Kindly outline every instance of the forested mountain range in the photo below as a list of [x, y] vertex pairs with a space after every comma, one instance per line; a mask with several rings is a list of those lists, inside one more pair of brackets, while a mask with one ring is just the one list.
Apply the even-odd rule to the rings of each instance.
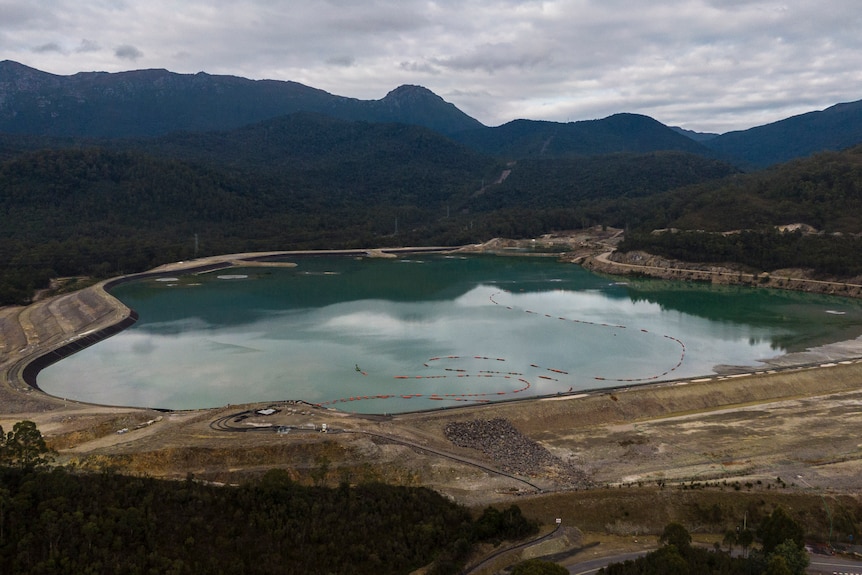
[[862, 142], [862, 100], [853, 102], [837, 104], [821, 111], [814, 111], [743, 131], [729, 132], [701, 142], [722, 157], [744, 168], [761, 168], [798, 158], [805, 157], [817, 152], [841, 150]]
[[751, 129], [715, 135], [670, 128], [646, 116], [622, 113], [602, 119], [563, 123], [519, 119], [497, 127], [487, 127], [422, 86], [402, 85], [379, 100], [361, 100], [340, 96], [294, 82], [269, 80], [251, 80], [234, 76], [172, 73], [166, 70], [139, 70], [116, 73], [83, 72], [69, 76], [52, 75], [8, 60], [0, 62], [0, 133], [34, 136], [116, 138], [160, 136], [172, 132], [224, 131], [297, 112], [317, 113], [337, 119], [378, 123], [392, 122], [422, 126], [459, 141], [478, 152], [508, 159], [580, 156], [619, 152], [644, 152], [674, 149], [723, 159], [743, 169], [755, 169], [822, 151], [842, 149], [862, 142], [862, 101], [838, 104], [820, 112], [812, 112]]
[[197, 131], [224, 130], [300, 111], [315, 112], [342, 119], [417, 124], [445, 134], [482, 126], [479, 122], [428, 90], [418, 86], [400, 86], [380, 100], [366, 101], [334, 95], [294, 82], [267, 80], [256, 81], [238, 77], [205, 74], [179, 74], [160, 69], [131, 71], [118, 73], [84, 72], [69, 76], [52, 75], [8, 60], [0, 62], [0, 132], [36, 135], [114, 138], [136, 136], [153, 136], [175, 131]]
[[663, 150], [677, 150], [709, 156], [711, 152], [700, 144], [653, 119], [642, 115], [620, 113], [603, 119], [565, 123], [522, 120], [517, 120], [495, 128], [478, 128], [453, 134], [453, 138], [475, 150], [492, 155], [511, 158], [564, 157], [590, 156], [620, 152], [647, 152]]
[[[52, 277], [75, 275], [105, 276], [140, 271], [168, 261], [236, 251], [475, 243], [497, 236], [523, 237], [599, 224], [624, 228], [646, 248], [653, 228], [769, 230], [780, 224], [805, 223], [825, 232], [842, 232], [846, 240], [862, 232], [860, 149], [826, 153], [748, 173], [725, 159], [728, 149], [707, 149], [724, 135], [699, 142], [644, 115], [618, 114], [602, 120], [568, 123], [517, 121], [495, 128], [484, 127], [421, 87], [401, 87], [375, 105], [354, 101], [337, 109], [362, 110], [363, 120], [350, 120], [312, 109], [250, 121], [236, 94], [261, 88], [305, 102], [346, 101], [307, 87], [203, 75], [187, 77], [160, 71], [55, 77], [5, 61], [0, 64], [0, 303], [25, 302]], [[182, 130], [168, 131], [182, 109], [155, 105], [180, 93], [191, 104], [196, 83], [204, 113]], [[844, 105], [806, 120], [805, 128], [854, 116], [857, 105]], [[848, 276], [858, 266], [842, 247], [834, 247], [829, 273]], [[398, 108], [399, 121], [377, 122], [372, 111]], [[119, 137], [107, 138], [98, 132], [116, 113]], [[243, 123], [207, 130], [190, 128], [203, 121]], [[51, 122], [72, 109], [90, 112]], [[787, 133], [802, 120], [790, 119], [781, 128]], [[68, 92], [67, 82], [77, 82], [80, 92]], [[826, 143], [811, 135], [808, 147]], [[153, 136], [140, 128], [152, 120]], [[672, 243], [690, 239], [677, 236], [662, 241]], [[76, 131], [81, 121], [92, 129]], [[850, 129], [839, 132], [851, 142]], [[695, 258], [693, 250], [677, 249]]]

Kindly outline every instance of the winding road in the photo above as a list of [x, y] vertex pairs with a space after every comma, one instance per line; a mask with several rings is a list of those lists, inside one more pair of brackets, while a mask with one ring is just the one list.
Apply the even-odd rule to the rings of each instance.
[[[422, 445], [418, 443], [387, 434], [363, 430], [350, 430], [339, 428], [327, 427], [326, 434], [354, 434], [372, 437], [418, 450], [474, 467], [488, 473], [507, 478], [526, 486], [538, 493], [546, 492], [546, 489], [528, 480], [489, 466], [481, 462], [445, 451]], [[262, 427], [235, 427], [230, 424], [254, 414], [255, 410], [247, 410], [218, 418], [210, 423], [210, 428], [217, 431], [230, 432], [239, 432], [276, 433], [279, 428], [270, 426]], [[318, 430], [299, 426], [288, 426], [281, 429], [289, 429], [289, 433], [321, 433]]]

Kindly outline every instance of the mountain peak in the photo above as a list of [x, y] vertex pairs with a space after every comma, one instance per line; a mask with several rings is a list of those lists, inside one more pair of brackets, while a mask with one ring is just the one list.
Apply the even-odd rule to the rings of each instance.
[[381, 100], [363, 101], [334, 95], [294, 82], [271, 80], [255, 81], [233, 76], [217, 76], [206, 74], [178, 74], [162, 69], [133, 70], [122, 72], [83, 72], [70, 76], [60, 76], [40, 71], [12, 61], [0, 61], [0, 132], [63, 136], [114, 137], [154, 136], [174, 131], [200, 131], [230, 129], [301, 111], [324, 114], [349, 121], [392, 122], [418, 125], [447, 134], [483, 126], [423, 86], [401, 85]]
[[451, 134], [465, 130], [483, 127], [479, 121], [465, 114], [455, 106], [424, 86], [406, 84], [398, 87], [388, 93], [383, 99], [378, 101], [380, 108], [386, 111], [390, 118], [400, 122], [424, 125], [445, 134]]
[[16, 77], [32, 77], [43, 76], [45, 77], [52, 76], [52, 74], [46, 73], [11, 60], [2, 60], [0, 63], [0, 79]]
[[405, 84], [398, 87], [388, 93], [383, 99], [384, 101], [389, 100], [420, 99], [418, 98], [431, 98], [436, 100], [443, 101], [443, 99], [430, 90], [422, 86], [418, 85]]

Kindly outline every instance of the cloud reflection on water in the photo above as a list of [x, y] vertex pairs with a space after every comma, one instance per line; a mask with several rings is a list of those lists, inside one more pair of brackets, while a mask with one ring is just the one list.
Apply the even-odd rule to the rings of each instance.
[[[634, 301], [617, 290], [565, 289], [567, 284], [551, 281], [502, 283], [512, 292], [483, 281], [451, 298], [396, 302], [386, 298], [345, 301], [318, 306], [277, 308], [275, 299], [268, 300], [273, 309], [257, 309], [241, 322], [239, 310], [232, 310], [224, 322], [194, 316], [136, 326], [42, 372], [38, 382], [47, 392], [100, 403], [130, 404], [180, 409], [248, 402], [293, 399], [320, 402], [359, 396], [391, 395], [397, 399], [335, 405], [347, 410], [395, 412], [441, 406], [432, 402], [400, 399], [402, 395], [508, 393], [522, 386], [518, 378], [530, 381], [529, 395], [598, 387], [626, 379], [646, 381], [662, 373], [664, 378], [708, 375], [717, 363], [755, 364], [758, 359], [776, 355], [772, 342], [777, 329], [737, 322], [717, 321], [672, 309], [644, 299]], [[289, 301], [272, 283], [268, 292]], [[679, 361], [684, 343], [685, 363], [668, 375]], [[430, 359], [453, 356], [444, 362]]]

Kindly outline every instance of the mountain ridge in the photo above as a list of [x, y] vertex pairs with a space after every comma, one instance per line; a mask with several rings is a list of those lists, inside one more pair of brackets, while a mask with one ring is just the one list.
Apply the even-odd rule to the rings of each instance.
[[482, 126], [480, 122], [470, 117], [429, 90], [408, 85], [397, 88], [381, 100], [361, 100], [336, 95], [292, 81], [270, 80], [253, 80], [230, 75], [180, 74], [161, 69], [137, 70], [113, 73], [103, 72], [82, 72], [69, 76], [56, 75], [34, 69], [13, 61], [0, 61], [0, 130], [9, 133], [56, 136], [119, 137], [157, 136], [174, 131], [204, 131], [230, 129], [299, 111], [317, 112], [345, 120], [410, 123], [424, 126], [444, 134]]
[[761, 126], [717, 135], [700, 133], [669, 127], [651, 117], [623, 112], [600, 119], [565, 123], [520, 119], [490, 128], [425, 87], [405, 83], [378, 100], [362, 100], [337, 95], [292, 81], [249, 79], [231, 75], [179, 74], [161, 68], [118, 72], [81, 72], [68, 76], [50, 74], [10, 60], [0, 61], [0, 133], [45, 137], [104, 138], [157, 137], [173, 132], [201, 132], [229, 130], [297, 112], [311, 112], [349, 121], [410, 124], [425, 127], [480, 152], [505, 159], [584, 157], [612, 153], [644, 153], [669, 150], [683, 151], [728, 161], [745, 170], [758, 169], [822, 151], [845, 149], [862, 142], [862, 100], [842, 103]]
[[746, 167], [761, 168], [824, 151], [835, 151], [851, 147], [862, 142], [862, 100], [839, 103], [824, 109], [808, 112], [757, 127], [721, 134], [702, 143], [722, 157], [738, 164], [747, 164]]
[[483, 128], [457, 133], [452, 136], [455, 140], [476, 150], [491, 155], [522, 158], [591, 156], [609, 153], [641, 153], [666, 150], [684, 151], [707, 156], [713, 155], [707, 148], [648, 116], [628, 113], [618, 113], [602, 119], [563, 123], [519, 119], [494, 128]]

